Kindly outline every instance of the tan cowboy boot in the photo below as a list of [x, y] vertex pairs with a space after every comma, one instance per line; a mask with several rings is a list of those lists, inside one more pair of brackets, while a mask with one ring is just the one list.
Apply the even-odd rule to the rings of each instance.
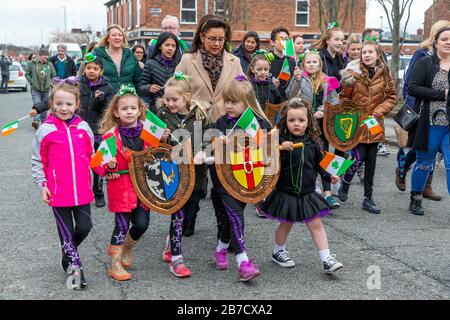
[[431, 186], [433, 178], [433, 176], [429, 174], [428, 179], [425, 188], [423, 192], [423, 197], [428, 199], [436, 201], [440, 201], [442, 200], [442, 196], [434, 192]]
[[130, 235], [129, 233], [128, 233], [125, 239], [125, 240], [122, 253], [122, 266], [126, 269], [127, 269], [131, 266], [132, 262], [132, 251], [133, 247], [137, 244], [138, 241], [133, 240]]
[[117, 245], [109, 245], [108, 249], [108, 253], [111, 257], [111, 265], [109, 270], [108, 271], [108, 276], [116, 280], [121, 281], [130, 280], [132, 277], [132, 275], [124, 269], [121, 262], [122, 258], [122, 256], [123, 246]]

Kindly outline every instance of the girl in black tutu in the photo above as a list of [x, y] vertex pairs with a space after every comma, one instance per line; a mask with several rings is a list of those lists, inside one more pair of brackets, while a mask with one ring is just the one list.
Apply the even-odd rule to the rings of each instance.
[[[325, 273], [329, 274], [343, 267], [342, 263], [336, 261], [335, 256], [330, 254], [327, 236], [321, 218], [330, 213], [327, 202], [319, 193], [315, 192], [315, 183], [318, 173], [326, 180], [334, 184], [338, 182], [339, 178], [324, 171], [319, 164], [323, 157], [320, 148], [320, 132], [309, 107], [299, 98], [294, 98], [282, 109], [280, 122], [277, 124], [280, 131], [280, 143], [285, 149], [280, 152], [281, 170], [279, 179], [275, 189], [264, 202], [261, 209], [265, 212], [267, 217], [281, 222], [275, 233], [275, 247], [271, 260], [283, 267], [295, 267], [295, 262], [290, 258], [285, 250], [286, 241], [293, 224], [297, 222], [304, 222], [310, 231], [314, 242], [317, 248], [324, 267]], [[293, 145], [300, 142], [304, 144], [303, 148], [293, 149]]]

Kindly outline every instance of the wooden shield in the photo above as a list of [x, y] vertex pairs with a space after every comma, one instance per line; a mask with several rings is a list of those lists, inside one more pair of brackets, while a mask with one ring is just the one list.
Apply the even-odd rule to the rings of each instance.
[[246, 203], [257, 203], [261, 201], [271, 193], [277, 182], [279, 177], [279, 153], [278, 136], [273, 136], [270, 134], [266, 134], [261, 145], [257, 146], [255, 140], [241, 131], [231, 135], [228, 139], [228, 143], [223, 139], [216, 139], [214, 142], [214, 154], [215, 166], [219, 180], [228, 193], [236, 199]]
[[350, 100], [342, 100], [339, 105], [332, 105], [325, 101], [325, 106], [323, 124], [323, 128], [326, 139], [334, 148], [344, 152], [354, 148], [360, 142], [364, 132], [364, 128], [361, 127], [361, 121], [368, 117], [361, 113], [361, 109]]
[[266, 116], [274, 127], [277, 123], [280, 117], [280, 113], [282, 108], [287, 102], [286, 101], [279, 104], [272, 104], [268, 102], [267, 102], [265, 107], [264, 112]]
[[189, 163], [183, 163], [182, 161], [172, 160], [171, 154], [174, 147], [163, 143], [157, 148], [148, 148], [139, 152], [131, 151], [129, 159], [129, 166], [130, 174], [134, 189], [139, 199], [148, 207], [152, 210], [161, 214], [170, 215], [183, 207], [191, 196], [195, 183], [195, 167], [192, 158], [191, 143], [189, 139], [183, 146], [183, 152], [186, 152], [185, 159], [190, 159]]

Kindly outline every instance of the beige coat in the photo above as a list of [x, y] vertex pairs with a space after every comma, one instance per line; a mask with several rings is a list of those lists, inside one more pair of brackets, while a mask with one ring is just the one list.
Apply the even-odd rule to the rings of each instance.
[[183, 55], [181, 60], [176, 69], [176, 71], [181, 71], [185, 74], [190, 77], [193, 94], [193, 100], [198, 100], [208, 111], [213, 122], [216, 122], [218, 118], [225, 114], [224, 102], [222, 96], [222, 92], [227, 82], [232, 80], [239, 74], [243, 74], [243, 72], [239, 58], [225, 51], [223, 59], [223, 69], [215, 90], [213, 91], [210, 79], [208, 73], [203, 66], [201, 55], [199, 51], [195, 53], [187, 53]]

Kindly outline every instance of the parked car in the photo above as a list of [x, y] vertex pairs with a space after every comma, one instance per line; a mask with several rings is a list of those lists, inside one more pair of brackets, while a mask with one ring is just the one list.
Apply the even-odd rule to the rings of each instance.
[[8, 83], [8, 88], [11, 89], [20, 89], [25, 92], [28, 90], [28, 83], [25, 77], [25, 72], [19, 62], [14, 62], [9, 66], [10, 72], [10, 77]]
[[[399, 71], [398, 76], [400, 80], [403, 80], [404, 75], [406, 72], [410, 62], [412, 58], [412, 55], [402, 55], [400, 56], [399, 65]], [[391, 70], [391, 62], [392, 56], [388, 56], [387, 59], [388, 65]]]

